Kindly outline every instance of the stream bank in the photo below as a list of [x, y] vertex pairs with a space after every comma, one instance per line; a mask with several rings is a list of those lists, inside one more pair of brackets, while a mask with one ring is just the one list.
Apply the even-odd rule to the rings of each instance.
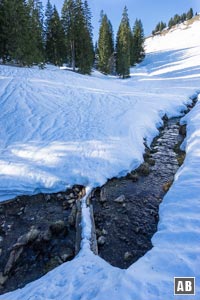
[[[169, 119], [165, 116], [163, 119], [163, 126], [160, 130], [160, 134], [153, 141], [150, 148], [147, 147], [144, 155], [144, 162], [138, 169], [133, 171], [126, 176], [121, 178], [115, 178], [108, 180], [106, 184], [100, 188], [93, 190], [88, 201], [92, 207], [93, 215], [93, 240], [92, 238], [94, 252], [112, 265], [123, 269], [127, 268], [141, 257], [152, 248], [151, 238], [157, 230], [159, 218], [159, 206], [164, 196], [169, 189], [174, 180], [174, 176], [183, 162], [186, 154], [180, 150], [180, 146], [184, 139], [186, 134], [186, 126], [180, 126], [179, 122], [181, 117]], [[195, 99], [192, 105], [188, 106], [186, 113], [195, 105], [196, 101]]]

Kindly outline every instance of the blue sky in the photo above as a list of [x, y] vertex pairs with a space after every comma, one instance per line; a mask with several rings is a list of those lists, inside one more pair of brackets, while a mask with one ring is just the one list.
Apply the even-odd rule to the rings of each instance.
[[[144, 27], [145, 35], [149, 35], [157, 23], [162, 20], [167, 23], [169, 19], [177, 13], [180, 14], [188, 11], [191, 6], [195, 12], [200, 12], [200, 0], [88, 0], [89, 5], [91, 9], [93, 17], [92, 22], [94, 29], [94, 40], [98, 39], [99, 24], [100, 12], [102, 8], [112, 23], [114, 30], [115, 34], [116, 34], [120, 22], [123, 9], [126, 4], [129, 14], [130, 23], [132, 27], [136, 18], [140, 18], [142, 21]], [[56, 5], [56, 6], [60, 13], [64, 0], [51, 0], [51, 3]], [[46, 5], [46, 0], [43, 0], [44, 5]]]

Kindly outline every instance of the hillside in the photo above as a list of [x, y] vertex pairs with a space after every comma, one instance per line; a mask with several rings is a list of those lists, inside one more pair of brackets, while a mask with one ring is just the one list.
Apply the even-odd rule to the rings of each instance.
[[[104, 76], [96, 72], [91, 76], [84, 76], [50, 67], [45, 70], [0, 66], [0, 97], [1, 101], [0, 122], [0, 200], [8, 199], [21, 194], [31, 194], [39, 191], [48, 192], [58, 191], [76, 183], [86, 185], [88, 190], [95, 186], [102, 185], [109, 178], [122, 175], [138, 166], [143, 161], [144, 137], [149, 145], [158, 131], [158, 127], [162, 125], [162, 118], [166, 113], [168, 117], [180, 115], [192, 98], [197, 97], [200, 89], [200, 22], [196, 21], [185, 29], [183, 25], [163, 36], [156, 36], [146, 41], [146, 57], [142, 64], [132, 69], [131, 78], [125, 81]], [[100, 258], [92, 253], [89, 248], [90, 222], [88, 209], [83, 205], [83, 233], [82, 250], [74, 260], [59, 267], [21, 290], [0, 296], [1, 300], [48, 300], [53, 299], [66, 300], [138, 299], [166, 300], [173, 297], [173, 276], [196, 276], [196, 281], [200, 280], [198, 267], [200, 263], [199, 219], [200, 215], [199, 203], [200, 161], [199, 157], [200, 137], [200, 108], [198, 102], [196, 107], [181, 121], [188, 124], [187, 137], [184, 144], [187, 154], [184, 164], [176, 175], [174, 184], [164, 199], [160, 209], [160, 219], [158, 231], [153, 238], [154, 248], [138, 261], [125, 271], [112, 267]], [[196, 296], [192, 298], [197, 300], [200, 290], [196, 286]]]

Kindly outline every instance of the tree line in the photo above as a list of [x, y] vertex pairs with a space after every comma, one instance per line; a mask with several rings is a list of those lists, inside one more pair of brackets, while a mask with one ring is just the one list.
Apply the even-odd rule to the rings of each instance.
[[60, 16], [55, 5], [53, 7], [50, 0], [48, 0], [44, 12], [42, 1], [38, 0], [0, 0], [0, 56], [2, 63], [10, 63], [22, 66], [28, 66], [39, 65], [43, 67], [45, 63], [50, 63], [60, 67], [64, 62], [74, 70], [84, 74], [90, 74], [96, 57], [96, 65], [99, 70], [105, 74], [115, 74], [125, 78], [129, 76], [129, 68], [142, 60], [144, 56], [143, 42], [144, 38], [144, 34], [141, 20], [136, 20], [132, 31], [130, 27], [127, 8], [124, 9], [115, 44], [112, 25], [105, 13], [101, 12], [101, 21], [98, 42], [94, 50], [93, 43], [93, 29], [91, 21], [92, 15], [87, 0], [64, 0], [62, 11]]
[[[168, 28], [170, 29], [174, 26], [178, 24], [182, 23], [187, 20], [192, 19], [194, 15], [193, 10], [194, 9], [190, 8], [187, 13], [184, 13], [180, 15], [176, 14], [171, 18], [170, 19], [168, 23]], [[164, 29], [167, 28], [167, 24], [161, 21], [161, 22], [158, 23], [155, 28], [152, 32], [152, 35], [154, 35], [159, 32], [160, 32]]]

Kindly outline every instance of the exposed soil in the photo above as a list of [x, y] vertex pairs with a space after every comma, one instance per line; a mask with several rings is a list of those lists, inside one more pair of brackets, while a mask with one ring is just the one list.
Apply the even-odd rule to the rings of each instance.
[[79, 200], [85, 193], [84, 187], [80, 186], [74, 186], [73, 189], [54, 194], [40, 194], [32, 196], [23, 196], [4, 202], [0, 204], [0, 293], [4, 293], [22, 287], [26, 284], [40, 277], [52, 269], [64, 262], [72, 259], [75, 255], [77, 210], [79, 205]]
[[[173, 118], [169, 120], [165, 116], [164, 121], [164, 126], [160, 130], [160, 134], [153, 141], [150, 149], [146, 147], [146, 151], [144, 155], [144, 163], [136, 170], [122, 178], [114, 178], [110, 180], [103, 186], [94, 190], [91, 194], [90, 201], [92, 203], [94, 214], [94, 232], [96, 229], [96, 247], [92, 246], [101, 257], [112, 265], [122, 268], [127, 268], [141, 257], [152, 248], [151, 238], [157, 230], [157, 226], [159, 219], [159, 206], [165, 194], [171, 186], [175, 174], [185, 158], [185, 154], [179, 147], [185, 137], [186, 131], [184, 126], [179, 125], [180, 118]], [[93, 244], [95, 244], [95, 239], [93, 236]]]

